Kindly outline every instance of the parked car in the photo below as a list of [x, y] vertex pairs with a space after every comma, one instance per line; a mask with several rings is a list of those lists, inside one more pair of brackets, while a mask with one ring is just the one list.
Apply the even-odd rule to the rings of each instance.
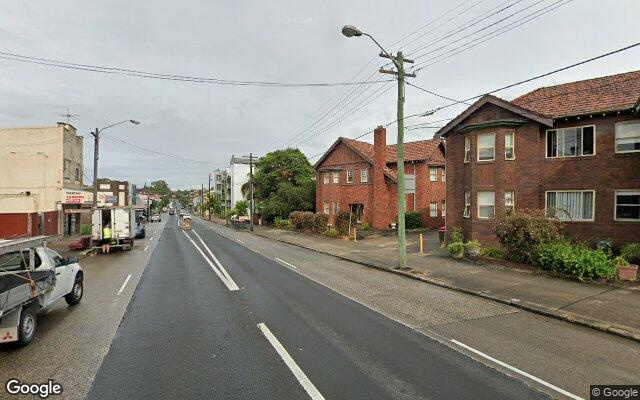
[[154, 222], [161, 222], [161, 216], [158, 214], [152, 214], [151, 216], [151, 220], [149, 221]]

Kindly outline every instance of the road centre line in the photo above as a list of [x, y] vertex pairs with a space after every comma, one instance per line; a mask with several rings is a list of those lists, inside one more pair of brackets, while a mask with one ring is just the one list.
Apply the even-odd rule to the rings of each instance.
[[287, 351], [264, 323], [260, 323], [257, 325], [269, 342], [291, 371], [304, 389], [308, 393], [312, 400], [324, 400], [323, 396], [308, 378], [295, 361]]
[[185, 231], [182, 231], [190, 242], [191, 242], [198, 251], [222, 281], [225, 285], [230, 291], [235, 291], [240, 289], [232, 279], [227, 279], [227, 277], [222, 273], [220, 271], [205, 254], [202, 250], [189, 236]]
[[207, 251], [215, 263], [221, 271], [224, 274], [228, 281], [233, 282], [233, 280], [226, 270], [217, 258], [206, 244], [198, 233], [194, 230], [193, 231], [195, 235], [196, 235]]
[[551, 389], [559, 393], [572, 399], [579, 400], [584, 400], [584, 399], [565, 390], [555, 386], [543, 380], [512, 366], [494, 358], [471, 347], [454, 339], [449, 339], [454, 343], [476, 354], [501, 366], [517, 373], [525, 377]]
[[283, 260], [278, 258], [274, 258], [275, 261], [279, 263], [292, 268], [297, 270], [297, 267]]
[[130, 274], [129, 274], [122, 285], [117, 293], [117, 295], [120, 295], [122, 293], [130, 279], [132, 275]]

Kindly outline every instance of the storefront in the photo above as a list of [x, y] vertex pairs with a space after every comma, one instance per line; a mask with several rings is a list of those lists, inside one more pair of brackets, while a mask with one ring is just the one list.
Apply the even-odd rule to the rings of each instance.
[[92, 201], [92, 193], [87, 191], [77, 190], [63, 189], [62, 204], [62, 211], [63, 215], [62, 222], [62, 232], [64, 236], [69, 236], [90, 233], [90, 217]]

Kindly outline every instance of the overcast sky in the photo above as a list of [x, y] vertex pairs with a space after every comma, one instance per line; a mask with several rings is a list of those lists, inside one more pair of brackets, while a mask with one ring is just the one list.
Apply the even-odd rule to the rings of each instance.
[[[379, 1], [365, 0], [281, 1], [149, 1], [111, 0], [107, 2], [31, 0], [5, 3], [0, 11], [0, 51], [56, 60], [161, 73], [238, 80], [296, 82], [344, 82], [369, 78], [389, 79], [388, 75], [374, 74], [381, 64], [375, 45], [366, 37], [346, 39], [340, 32], [342, 25], [353, 24], [370, 33], [393, 52], [402, 47], [408, 57], [431, 63], [443, 54], [554, 3], [559, 0], [483, 0]], [[68, 106], [78, 117], [71, 122], [83, 136], [93, 129], [131, 118], [141, 121], [139, 126], [123, 125], [104, 131], [106, 135], [155, 151], [206, 162], [188, 162], [143, 151], [108, 139], [101, 141], [101, 177], [131, 180], [139, 184], [165, 178], [173, 188], [199, 187], [212, 169], [227, 166], [232, 155], [263, 154], [284, 144], [298, 146], [310, 157], [324, 151], [338, 136], [355, 137], [395, 118], [396, 94], [393, 84], [377, 83], [360, 87], [251, 87], [168, 81], [47, 67], [0, 59], [0, 110], [3, 127], [55, 125]], [[573, 0], [508, 32], [422, 69], [412, 83], [452, 98], [462, 99], [639, 41], [640, 0]], [[640, 69], [640, 48], [634, 49], [497, 94], [507, 100], [537, 87]], [[406, 93], [406, 115], [427, 110], [450, 102], [407, 86]], [[442, 36], [493, 10], [497, 11], [503, 3], [512, 7], [446, 39]], [[454, 117], [463, 107], [452, 107], [427, 118], [408, 119], [406, 125]], [[92, 139], [85, 135], [85, 175], [92, 180]], [[434, 129], [407, 130], [406, 141], [431, 138]], [[389, 127], [388, 141], [393, 143], [396, 126]], [[315, 122], [297, 141], [292, 139]], [[390, 45], [417, 30], [400, 44]], [[352, 92], [340, 106], [331, 108]], [[516, 15], [498, 22], [518, 10]]]

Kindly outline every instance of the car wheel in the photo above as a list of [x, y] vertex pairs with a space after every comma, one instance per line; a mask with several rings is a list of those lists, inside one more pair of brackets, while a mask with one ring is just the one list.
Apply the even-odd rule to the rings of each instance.
[[18, 343], [19, 346], [26, 346], [34, 339], [37, 326], [37, 319], [35, 309], [34, 307], [30, 307], [22, 310], [20, 318], [20, 322], [18, 336], [19, 336]]
[[81, 276], [77, 275], [71, 292], [65, 295], [65, 301], [70, 305], [77, 305], [81, 301], [83, 294], [84, 290], [83, 285], [83, 281]]

